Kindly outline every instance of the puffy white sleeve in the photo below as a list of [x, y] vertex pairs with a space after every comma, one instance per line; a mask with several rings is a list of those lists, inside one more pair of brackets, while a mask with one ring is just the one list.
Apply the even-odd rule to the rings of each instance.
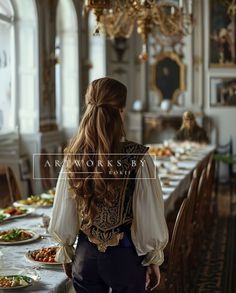
[[[139, 167], [136, 178], [136, 184], [133, 196], [133, 221], [131, 231], [132, 240], [136, 248], [138, 255], [145, 255], [144, 259], [142, 263], [145, 266], [152, 264], [162, 265], [164, 258], [163, 250], [168, 242], [168, 230], [164, 215], [164, 205], [160, 183], [158, 176], [157, 176], [154, 163], [150, 155], [145, 155], [145, 164]], [[154, 177], [157, 179], [149, 179]]]
[[67, 263], [71, 262], [74, 254], [74, 250], [73, 245], [75, 241], [79, 231], [80, 227], [80, 223], [79, 214], [77, 209], [77, 205], [76, 201], [69, 190], [69, 185], [64, 164], [63, 164], [57, 181], [55, 197], [49, 228], [49, 232], [52, 237], [58, 242], [60, 247], [57, 253], [56, 258], [57, 262]]

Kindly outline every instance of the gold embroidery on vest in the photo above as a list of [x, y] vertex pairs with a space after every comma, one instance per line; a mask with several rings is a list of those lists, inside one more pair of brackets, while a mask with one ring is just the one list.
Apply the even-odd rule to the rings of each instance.
[[[124, 235], [122, 231], [120, 231], [121, 226], [127, 225], [132, 223], [133, 216], [132, 211], [132, 207], [133, 193], [135, 186], [134, 180], [135, 180], [137, 168], [140, 166], [137, 166], [130, 169], [135, 175], [133, 180], [129, 180], [129, 175], [124, 176], [126, 177], [122, 179], [123, 184], [116, 186], [117, 191], [116, 196], [111, 206], [109, 206], [103, 202], [97, 203], [97, 214], [92, 224], [89, 226], [82, 222], [81, 229], [88, 237], [89, 241], [97, 245], [99, 251], [105, 252], [108, 246], [117, 246]], [[123, 149], [124, 154], [121, 156], [122, 164], [126, 169], [129, 168], [130, 157], [132, 153], [141, 155], [133, 155], [132, 159], [141, 159], [147, 150], [147, 147], [130, 142], [125, 142]]]

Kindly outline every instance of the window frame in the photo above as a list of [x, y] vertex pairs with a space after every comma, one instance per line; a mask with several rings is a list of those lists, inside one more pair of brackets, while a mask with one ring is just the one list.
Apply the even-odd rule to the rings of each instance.
[[11, 85], [11, 97], [10, 114], [11, 116], [8, 127], [2, 131], [1, 129], [0, 132], [0, 136], [3, 136], [9, 134], [13, 132], [17, 132], [16, 125], [16, 94], [15, 96], [16, 89], [15, 91], [16, 83], [16, 58], [15, 45], [16, 41], [15, 36], [15, 12], [13, 6], [9, 0], [9, 4], [11, 11], [12, 16], [8, 16], [0, 12], [0, 21], [11, 25], [10, 30], [10, 52], [11, 60], [10, 67], [11, 65], [10, 73], [11, 79], [10, 77]]

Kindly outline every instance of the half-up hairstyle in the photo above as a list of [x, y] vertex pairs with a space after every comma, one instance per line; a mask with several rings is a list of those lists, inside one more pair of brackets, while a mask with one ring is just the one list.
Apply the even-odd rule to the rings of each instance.
[[[84, 114], [81, 121], [78, 133], [73, 137], [65, 151], [65, 156], [67, 163], [67, 169], [69, 180], [69, 184], [72, 190], [80, 204], [80, 207], [83, 212], [83, 220], [89, 224], [94, 218], [96, 214], [96, 205], [103, 202], [111, 205], [114, 198], [114, 188], [117, 183], [114, 179], [115, 175], [109, 174], [111, 169], [108, 170], [108, 166], [109, 154], [119, 152], [119, 148], [121, 139], [124, 135], [124, 131], [123, 122], [119, 111], [124, 108], [126, 104], [127, 88], [123, 84], [116, 80], [111, 78], [107, 77], [95, 80], [88, 86], [85, 97], [86, 102]], [[78, 164], [78, 162], [87, 162], [92, 161], [95, 165]], [[104, 163], [101, 167], [97, 165], [98, 160]], [[115, 165], [112, 170], [115, 171]]]

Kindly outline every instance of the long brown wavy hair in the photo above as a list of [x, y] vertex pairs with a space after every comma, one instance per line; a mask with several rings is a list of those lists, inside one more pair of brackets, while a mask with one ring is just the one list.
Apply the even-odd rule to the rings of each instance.
[[[124, 130], [123, 123], [120, 112], [125, 107], [126, 103], [127, 90], [126, 86], [114, 79], [106, 77], [92, 81], [88, 87], [85, 96], [85, 110], [80, 125], [78, 133], [73, 137], [65, 151], [65, 156], [67, 163], [67, 169], [69, 180], [69, 184], [76, 198], [80, 203], [79, 207], [83, 213], [83, 220], [89, 224], [94, 218], [96, 214], [96, 207], [98, 203], [104, 202], [111, 205], [114, 198], [114, 188], [117, 183], [114, 179], [115, 175], [109, 174], [107, 163], [110, 157], [109, 154], [119, 152], [120, 143], [121, 139], [124, 135]], [[85, 164], [78, 164], [78, 162], [89, 162], [94, 162], [93, 166]], [[102, 166], [97, 166], [99, 161], [103, 162]], [[115, 171], [115, 165], [112, 170]]]

